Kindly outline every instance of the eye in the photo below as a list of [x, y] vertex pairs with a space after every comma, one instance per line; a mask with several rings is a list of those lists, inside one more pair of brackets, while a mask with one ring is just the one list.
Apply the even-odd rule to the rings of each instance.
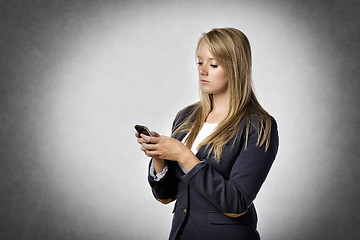
[[196, 62], [198, 63], [196, 64], [201, 66], [203, 63], [199, 61], [200, 62]]
[[213, 68], [217, 68], [218, 66], [219, 65], [211, 64], [209, 65]]

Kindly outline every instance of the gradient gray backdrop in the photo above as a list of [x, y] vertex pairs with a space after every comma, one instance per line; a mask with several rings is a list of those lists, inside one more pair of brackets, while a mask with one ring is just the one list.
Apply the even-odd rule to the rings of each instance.
[[169, 135], [173, 117], [181, 108], [198, 100], [197, 79], [194, 53], [197, 41], [202, 33], [214, 27], [237, 27], [246, 33], [252, 45], [254, 86], [261, 103], [278, 121], [280, 137], [279, 154], [267, 180], [255, 201], [259, 217], [259, 230], [264, 240], [360, 239], [359, 173], [359, 86], [359, 9], [359, 1], [211, 1], [84, 1], [13, 1], [0, 0], [0, 9], [0, 239], [47, 239], [101, 240], [120, 239], [166, 239], [171, 225], [173, 203], [165, 206], [154, 200], [146, 180], [148, 160], [141, 152], [135, 139], [133, 126], [139, 122], [163, 134]]

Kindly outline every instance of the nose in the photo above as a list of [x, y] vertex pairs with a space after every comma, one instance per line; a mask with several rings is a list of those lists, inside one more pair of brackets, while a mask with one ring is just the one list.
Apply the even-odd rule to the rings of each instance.
[[200, 75], [205, 76], [209, 73], [208, 72], [205, 66], [203, 65], [198, 67], [200, 68], [198, 70]]

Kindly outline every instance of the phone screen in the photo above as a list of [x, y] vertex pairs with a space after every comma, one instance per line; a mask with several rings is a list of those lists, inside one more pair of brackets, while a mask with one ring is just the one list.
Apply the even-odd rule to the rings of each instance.
[[152, 136], [151, 132], [150, 131], [146, 126], [140, 125], [136, 125], [135, 128], [139, 133], [139, 134], [143, 134], [148, 136]]

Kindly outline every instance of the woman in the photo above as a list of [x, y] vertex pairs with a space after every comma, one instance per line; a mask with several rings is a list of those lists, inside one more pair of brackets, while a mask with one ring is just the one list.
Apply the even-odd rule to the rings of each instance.
[[253, 202], [271, 167], [276, 155], [278, 147], [278, 137], [276, 121], [261, 107], [254, 94], [251, 83], [251, 51], [247, 37], [239, 30], [232, 28], [214, 29], [203, 35], [199, 41], [196, 53], [198, 64], [199, 81], [201, 92], [201, 101], [185, 108], [178, 113], [173, 124], [172, 137], [161, 136], [154, 131], [152, 137], [136, 133], [142, 151], [151, 158], [148, 179], [155, 197], [159, 201], [166, 204], [176, 199], [172, 226], [169, 239], [194, 239], [198, 240], [225, 239], [261, 239], [256, 229], [257, 223], [257, 217]]

